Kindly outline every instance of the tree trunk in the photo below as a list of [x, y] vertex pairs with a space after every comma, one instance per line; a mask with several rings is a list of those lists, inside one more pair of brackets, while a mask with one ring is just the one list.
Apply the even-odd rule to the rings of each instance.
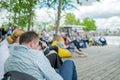
[[58, 34], [60, 21], [61, 13], [62, 1], [63, 0], [59, 0], [58, 13], [57, 11], [58, 16], [57, 14], [57, 19], [55, 25], [55, 33], [54, 40]]
[[28, 19], [28, 31], [30, 31], [31, 24], [32, 18], [32, 8], [33, 0], [30, 0], [30, 6]]

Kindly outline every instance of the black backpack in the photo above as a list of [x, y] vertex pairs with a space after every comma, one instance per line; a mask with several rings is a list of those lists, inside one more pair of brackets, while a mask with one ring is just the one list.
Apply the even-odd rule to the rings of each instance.
[[10, 71], [4, 74], [4, 78], [1, 80], [38, 80], [32, 76], [28, 74], [16, 71]]

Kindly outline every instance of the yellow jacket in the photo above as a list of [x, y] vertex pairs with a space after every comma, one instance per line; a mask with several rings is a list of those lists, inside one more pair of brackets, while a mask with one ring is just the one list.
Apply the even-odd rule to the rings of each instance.
[[69, 50], [62, 48], [57, 44], [57, 41], [53, 41], [52, 46], [57, 46], [58, 48], [58, 54], [61, 58], [65, 58], [72, 57], [72, 55], [69, 51]]

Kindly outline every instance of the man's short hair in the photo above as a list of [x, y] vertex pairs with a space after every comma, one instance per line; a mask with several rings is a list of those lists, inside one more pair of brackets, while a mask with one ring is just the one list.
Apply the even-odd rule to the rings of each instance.
[[0, 31], [0, 38], [2, 38], [2, 33]]
[[29, 43], [30, 41], [39, 39], [38, 35], [34, 32], [33, 31], [29, 31], [24, 33], [20, 36], [19, 42], [20, 44], [25, 43]]

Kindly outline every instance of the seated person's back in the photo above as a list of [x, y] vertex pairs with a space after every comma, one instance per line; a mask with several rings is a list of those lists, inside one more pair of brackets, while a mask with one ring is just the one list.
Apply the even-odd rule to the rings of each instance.
[[10, 51], [11, 55], [10, 56], [7, 60], [5, 64], [5, 72], [12, 71], [14, 70], [26, 73], [31, 75], [39, 80], [47, 79], [48, 80], [54, 80], [58, 79], [59, 80], [63, 80], [61, 76], [58, 74], [56, 72], [51, 66], [48, 60], [41, 51], [37, 50], [36, 50], [39, 45], [39, 39], [37, 35], [38, 34], [36, 34], [33, 32], [25, 32], [27, 33], [23, 33], [20, 38], [20, 45], [16, 45], [11, 47], [13, 49], [9, 49], [12, 51]]

